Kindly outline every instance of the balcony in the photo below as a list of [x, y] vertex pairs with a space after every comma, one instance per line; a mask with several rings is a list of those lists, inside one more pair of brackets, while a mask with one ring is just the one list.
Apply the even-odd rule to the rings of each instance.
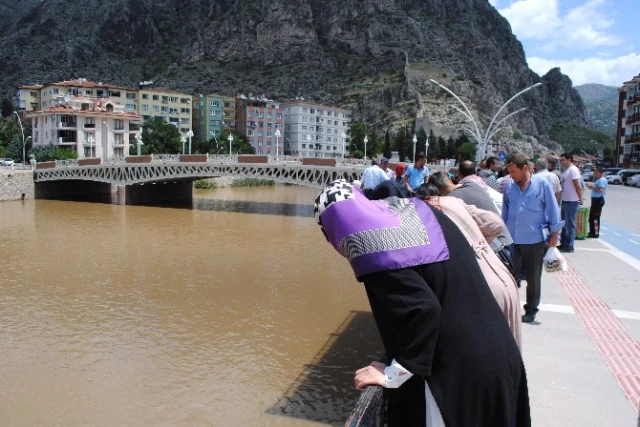
[[95, 123], [85, 123], [84, 125], [84, 129], [95, 129]]
[[135, 124], [131, 123], [129, 125], [129, 131], [131, 132], [135, 132], [140, 131], [141, 127], [139, 124]]
[[76, 122], [58, 122], [57, 128], [62, 129], [72, 129], [76, 128], [77, 124]]

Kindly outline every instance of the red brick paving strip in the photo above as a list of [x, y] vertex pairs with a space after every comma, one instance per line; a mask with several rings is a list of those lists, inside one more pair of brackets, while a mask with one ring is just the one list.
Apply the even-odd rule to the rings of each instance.
[[640, 345], [628, 331], [604, 301], [595, 293], [584, 279], [572, 265], [568, 271], [554, 273], [555, 278], [568, 297], [569, 301], [603, 356], [607, 365], [636, 412], [640, 407]]

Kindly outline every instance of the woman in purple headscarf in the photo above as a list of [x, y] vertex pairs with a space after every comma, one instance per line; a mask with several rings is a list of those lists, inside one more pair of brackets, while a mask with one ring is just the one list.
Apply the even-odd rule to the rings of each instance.
[[358, 280], [364, 284], [378, 329], [391, 364], [387, 366], [376, 362], [356, 372], [355, 382], [358, 390], [370, 385], [379, 385], [390, 389], [387, 401], [387, 422], [388, 426], [511, 427], [527, 427], [531, 425], [526, 375], [519, 349], [499, 308], [484, 278], [473, 251], [456, 225], [443, 214], [417, 198], [407, 199], [392, 197], [377, 201], [369, 201], [361, 191], [344, 181], [336, 181], [322, 191], [316, 200], [316, 210], [321, 228], [327, 239], [339, 253], [348, 259]]

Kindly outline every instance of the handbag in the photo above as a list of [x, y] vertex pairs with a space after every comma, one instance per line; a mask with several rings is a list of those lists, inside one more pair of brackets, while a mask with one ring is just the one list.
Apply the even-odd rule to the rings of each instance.
[[494, 251], [502, 263], [506, 266], [508, 270], [512, 275], [513, 277], [517, 279], [516, 276], [515, 268], [510, 252], [507, 247], [503, 245], [499, 250]]

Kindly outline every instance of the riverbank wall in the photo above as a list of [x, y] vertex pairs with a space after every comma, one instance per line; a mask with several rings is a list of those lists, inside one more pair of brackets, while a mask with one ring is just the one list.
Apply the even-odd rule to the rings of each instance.
[[33, 176], [33, 172], [30, 170], [18, 170], [2, 169], [0, 172], [0, 201], [25, 200], [34, 199], [35, 193], [35, 188]]

